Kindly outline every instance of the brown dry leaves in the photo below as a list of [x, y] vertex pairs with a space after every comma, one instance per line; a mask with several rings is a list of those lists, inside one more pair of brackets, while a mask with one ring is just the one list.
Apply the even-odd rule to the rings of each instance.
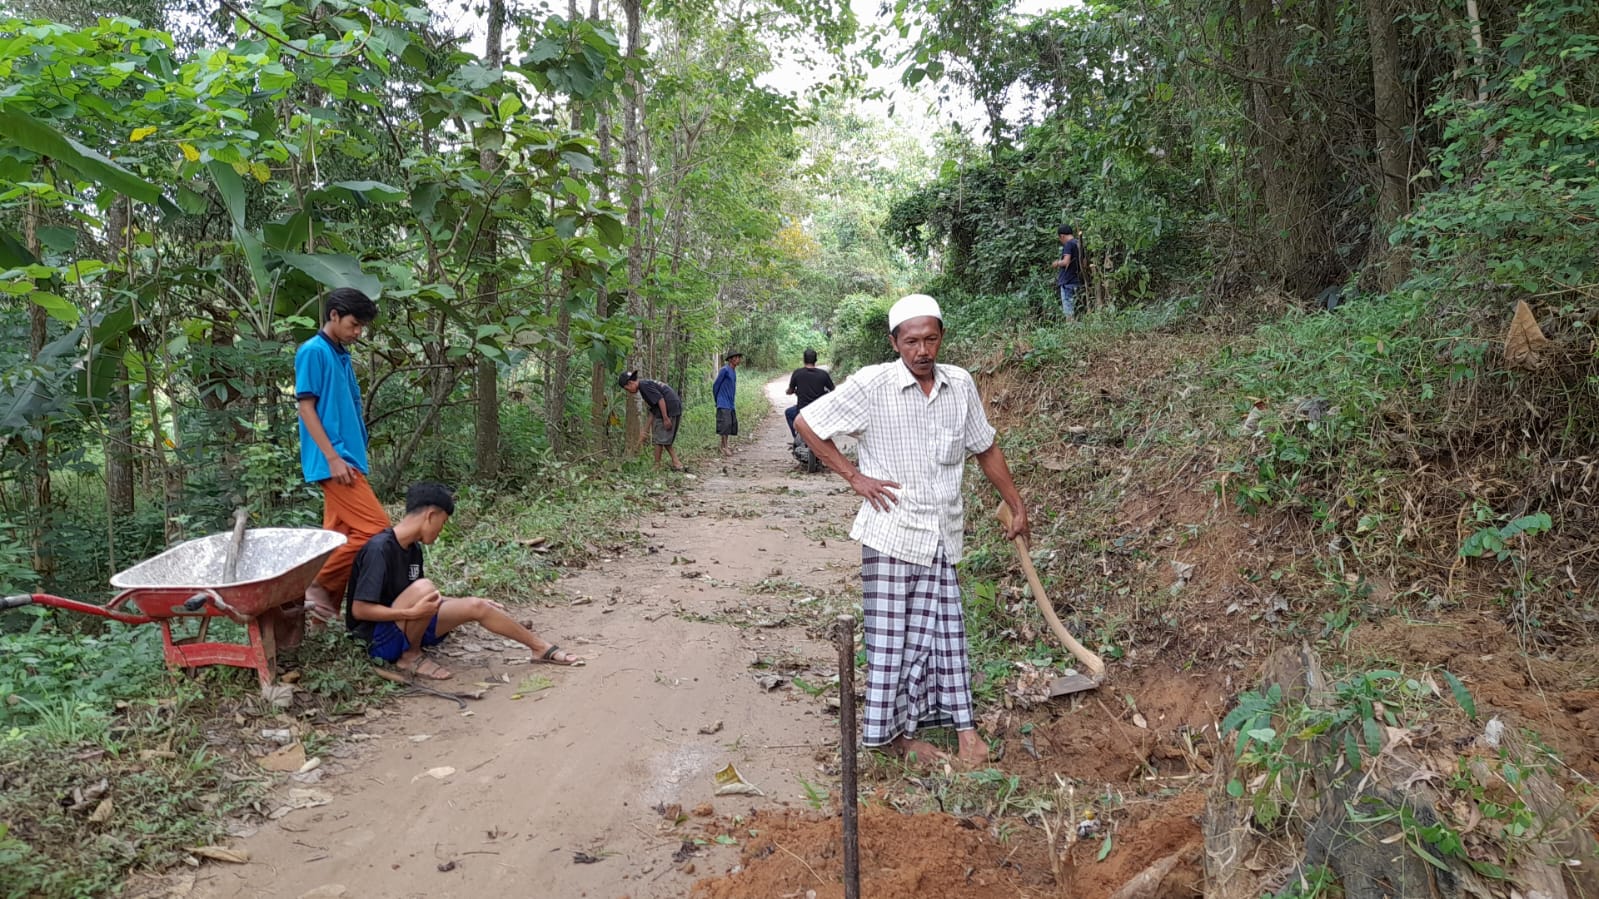
[[1542, 331], [1530, 308], [1525, 301], [1518, 301], [1511, 325], [1505, 339], [1504, 354], [1509, 367], [1533, 370], [1540, 368], [1546, 363], [1541, 352], [1550, 342]]

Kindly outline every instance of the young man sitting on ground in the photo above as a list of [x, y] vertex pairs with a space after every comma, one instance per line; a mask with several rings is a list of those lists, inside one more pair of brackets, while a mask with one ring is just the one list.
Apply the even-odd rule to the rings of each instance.
[[514, 620], [500, 603], [479, 597], [444, 597], [423, 572], [423, 545], [433, 544], [456, 507], [450, 490], [437, 483], [420, 482], [408, 488], [405, 515], [396, 525], [373, 536], [357, 554], [350, 579], [345, 616], [347, 629], [367, 642], [370, 656], [393, 663], [404, 673], [440, 680], [450, 678], [453, 673], [423, 654], [423, 648], [439, 644], [449, 632], [468, 621], [476, 621], [489, 631], [521, 643], [533, 652], [533, 661], [565, 665], [582, 665], [582, 661]]

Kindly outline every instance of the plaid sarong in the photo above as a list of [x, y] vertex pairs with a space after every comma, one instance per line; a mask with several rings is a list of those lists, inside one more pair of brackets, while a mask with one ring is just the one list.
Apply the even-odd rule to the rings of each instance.
[[918, 727], [952, 726], [959, 730], [975, 728], [961, 596], [954, 566], [948, 562], [941, 543], [930, 566], [913, 565], [863, 546], [862, 563], [864, 635], [868, 670], [863, 723], [862, 742], [867, 747], [883, 746], [901, 735], [913, 736]]

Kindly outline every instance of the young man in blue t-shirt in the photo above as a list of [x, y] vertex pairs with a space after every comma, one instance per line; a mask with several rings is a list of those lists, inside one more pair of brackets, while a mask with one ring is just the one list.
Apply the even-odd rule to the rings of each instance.
[[520, 642], [533, 653], [532, 661], [572, 666], [584, 665], [584, 660], [545, 639], [513, 619], [502, 604], [480, 597], [444, 597], [424, 572], [423, 546], [434, 543], [456, 507], [452, 493], [440, 483], [419, 482], [408, 489], [405, 516], [392, 528], [383, 530], [367, 541], [355, 559], [348, 590], [345, 623], [350, 632], [367, 643], [369, 656], [390, 662], [411, 675], [443, 680], [453, 674], [423, 653], [423, 648], [439, 644], [451, 630], [469, 621], [476, 621], [492, 633]]
[[305, 593], [306, 609], [314, 619], [325, 622], [337, 617], [355, 555], [370, 537], [390, 526], [389, 518], [368, 481], [367, 434], [360, 393], [349, 349], [378, 315], [377, 304], [358, 289], [339, 287], [325, 297], [323, 323], [318, 333], [299, 347], [295, 356], [295, 386], [299, 416], [300, 457], [305, 481], [320, 485], [325, 499], [323, 528], [346, 535], [347, 543], [335, 550]]
[[727, 355], [725, 364], [718, 373], [713, 384], [713, 393], [716, 405], [716, 431], [720, 438], [720, 451], [723, 456], [729, 455], [728, 438], [738, 434], [738, 425], [736, 409], [736, 369], [743, 359], [743, 353], [734, 352]]
[[1076, 239], [1073, 228], [1069, 226], [1061, 226], [1058, 230], [1058, 236], [1061, 247], [1060, 256], [1051, 266], [1057, 270], [1057, 282], [1063, 313], [1068, 320], [1075, 318], [1075, 297], [1083, 285], [1080, 241]]

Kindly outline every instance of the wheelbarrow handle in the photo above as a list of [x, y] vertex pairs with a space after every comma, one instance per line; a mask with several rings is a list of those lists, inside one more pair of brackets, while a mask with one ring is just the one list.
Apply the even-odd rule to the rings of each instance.
[[4, 611], [30, 605], [34, 602], [32, 594], [18, 594], [0, 598], [0, 611]]
[[16, 607], [27, 603], [10, 604], [15, 600], [22, 599], [35, 604], [85, 614], [108, 618], [130, 624], [142, 624], [154, 621], [152, 617], [116, 611], [114, 606], [100, 606], [47, 594], [34, 594], [9, 597], [0, 602], [0, 609]]

